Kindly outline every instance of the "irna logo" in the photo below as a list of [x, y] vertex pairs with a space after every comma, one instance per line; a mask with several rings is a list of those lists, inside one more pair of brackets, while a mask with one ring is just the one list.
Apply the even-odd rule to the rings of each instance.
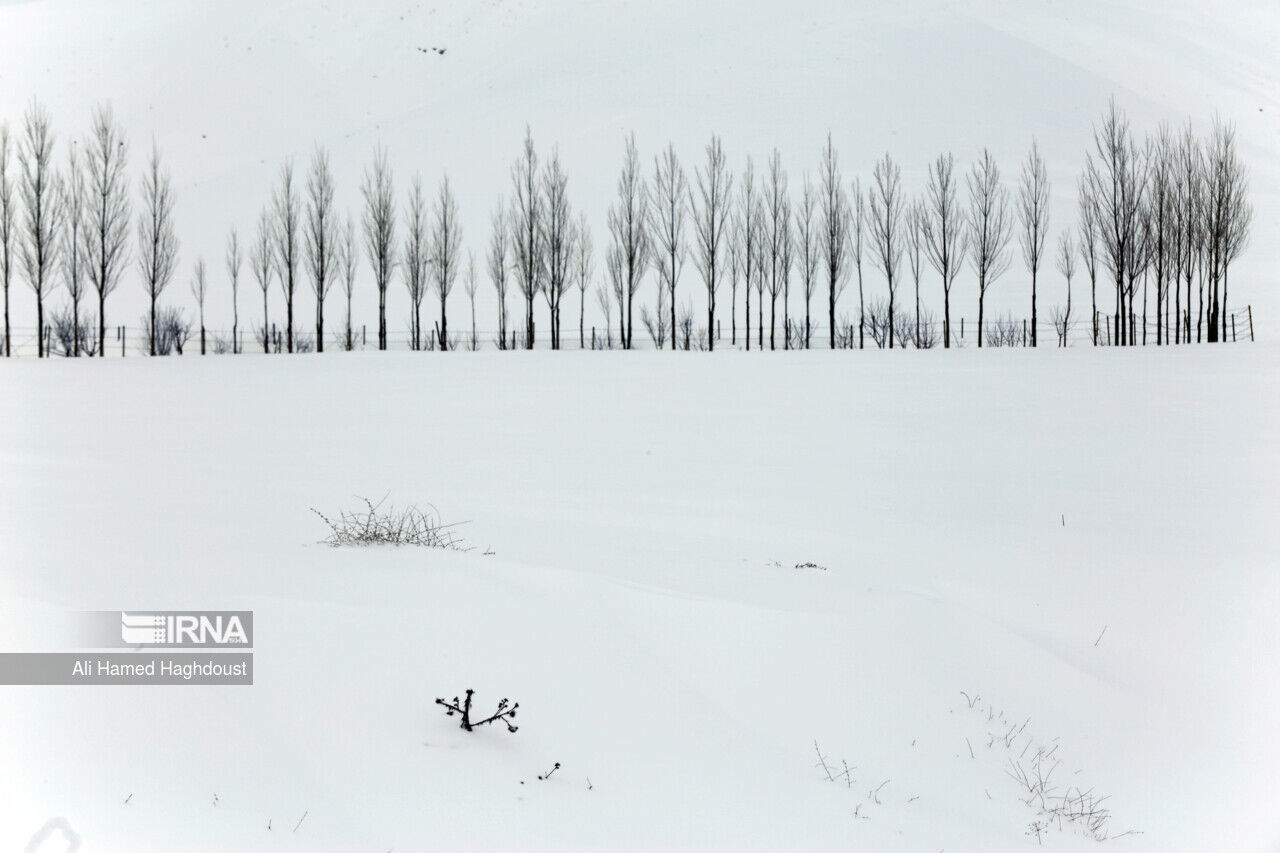
[[120, 616], [122, 642], [127, 645], [164, 645], [189, 647], [202, 646], [247, 646], [251, 643], [242, 613], [221, 611], [193, 612], [161, 612], [131, 613], [121, 611]]

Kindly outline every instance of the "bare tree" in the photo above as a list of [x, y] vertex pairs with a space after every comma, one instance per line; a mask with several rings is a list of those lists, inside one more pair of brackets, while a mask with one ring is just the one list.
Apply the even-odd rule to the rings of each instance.
[[478, 341], [476, 328], [475, 307], [475, 299], [477, 287], [477, 278], [475, 266], [475, 255], [472, 251], [468, 257], [464, 280], [464, 290], [469, 299], [471, 319], [470, 350], [474, 351], [478, 349]]
[[[702, 278], [707, 295], [708, 348], [714, 351], [716, 296], [721, 283], [726, 254], [730, 252], [728, 226], [731, 214], [732, 176], [728, 169], [720, 138], [713, 135], [705, 150], [706, 158], [705, 165], [697, 170], [696, 179], [698, 193], [693, 211], [695, 238], [695, 262]], [[731, 319], [733, 340], [736, 344], [736, 320]], [[731, 298], [731, 314], [737, 315]]]
[[36, 296], [37, 319], [38, 357], [45, 356], [44, 299], [52, 284], [51, 276], [58, 263], [61, 246], [58, 237], [62, 219], [62, 194], [53, 157], [54, 138], [49, 113], [34, 100], [28, 108], [24, 120], [24, 135], [20, 149], [20, 191], [22, 203], [22, 226], [21, 259], [27, 282]]
[[167, 170], [162, 168], [160, 151], [153, 140], [151, 156], [142, 183], [142, 211], [139, 216], [138, 231], [139, 265], [149, 302], [149, 347], [151, 356], [158, 355], [157, 343], [160, 331], [157, 324], [158, 299], [171, 280], [177, 262], [178, 240], [174, 231], [173, 216], [173, 196], [170, 177]]
[[731, 298], [730, 302], [731, 316], [731, 344], [736, 347], [736, 294], [745, 259], [745, 253], [743, 249], [743, 236], [740, 218], [736, 214], [731, 216], [731, 222], [727, 220], [728, 230], [726, 236], [725, 252], [727, 261], [727, 274], [730, 285]]
[[508, 284], [508, 270], [509, 226], [507, 213], [500, 201], [492, 216], [490, 244], [487, 259], [489, 278], [495, 289], [498, 301], [498, 348], [505, 350], [507, 346], [507, 311], [506, 300]]
[[[602, 348], [612, 348], [612, 341], [611, 322], [612, 314], [611, 291], [602, 284], [596, 286], [595, 291], [597, 303], [606, 322], [605, 335]], [[612, 257], [613, 253], [610, 249], [606, 251], [607, 259], [606, 265], [612, 278], [614, 272]]]
[[1010, 260], [1007, 249], [1012, 230], [1008, 192], [1001, 184], [999, 168], [989, 150], [984, 149], [982, 159], [975, 164], [968, 178], [969, 200], [968, 223], [972, 265], [978, 280], [979, 298], [978, 329], [978, 346], [982, 347], [985, 297], [991, 285], [1009, 268]]
[[417, 352], [425, 347], [425, 337], [422, 332], [421, 315], [421, 305], [429, 285], [428, 272], [430, 257], [429, 215], [420, 176], [416, 174], [411, 183], [404, 215], [406, 233], [402, 256], [401, 271], [410, 301], [410, 349]]
[[372, 167], [366, 170], [362, 185], [362, 193], [365, 204], [363, 219], [363, 228], [367, 255], [374, 272], [379, 298], [379, 321], [378, 342], [379, 350], [387, 350], [386, 294], [396, 262], [395, 237], [395, 207], [392, 174], [385, 149], [380, 147], [375, 150]]
[[530, 130], [527, 126], [521, 156], [511, 168], [514, 196], [509, 216], [509, 225], [511, 229], [511, 246], [517, 285], [525, 299], [526, 317], [525, 347], [530, 349], [534, 347], [535, 334], [534, 315], [534, 301], [544, 282], [545, 270], [545, 240], [544, 227], [545, 205], [538, 182], [538, 162]]
[[1225, 340], [1228, 334], [1227, 275], [1230, 263], [1237, 258], [1246, 244], [1252, 219], [1252, 208], [1247, 199], [1248, 183], [1247, 173], [1238, 155], [1234, 126], [1215, 119], [1206, 152], [1206, 186], [1205, 225], [1208, 239], [1209, 283], [1208, 338], [1210, 342]]
[[1064, 347], [1068, 346], [1068, 336], [1070, 328], [1071, 296], [1071, 286], [1076, 267], [1076, 248], [1069, 230], [1060, 235], [1056, 260], [1057, 271], [1064, 277], [1067, 287], [1067, 294], [1066, 305], [1059, 328], [1060, 345]]
[[[1130, 345], [1146, 344], [1147, 312], [1147, 292], [1148, 272], [1152, 263], [1153, 239], [1147, 199], [1149, 195], [1152, 157], [1150, 140], [1138, 152], [1138, 164], [1143, 180], [1136, 217], [1135, 238], [1127, 255], [1124, 270], [1124, 295], [1122, 304], [1127, 306], [1126, 318], [1128, 326], [1127, 340]], [[1138, 333], [1138, 320], [1134, 302], [1137, 297], [1139, 281], [1142, 283], [1141, 298], [1142, 309], [1141, 324], [1141, 337]]]
[[[1190, 343], [1191, 337], [1192, 295], [1197, 273], [1202, 271], [1206, 233], [1204, 212], [1206, 205], [1205, 171], [1203, 151], [1188, 122], [1178, 143], [1176, 156], [1177, 160], [1176, 214], [1178, 241], [1178, 289], [1185, 283], [1186, 301], [1181, 324], [1181, 340]], [[1197, 325], [1197, 340], [1199, 340], [1199, 329]]]
[[687, 179], [676, 155], [673, 144], [669, 144], [665, 152], [655, 159], [654, 210], [655, 253], [659, 275], [659, 286], [667, 290], [670, 316], [671, 348], [676, 350], [676, 337], [674, 333], [676, 326], [676, 291], [678, 279], [686, 256], [687, 248], [684, 231], [689, 192]]
[[777, 277], [783, 298], [782, 326], [784, 335], [784, 349], [790, 349], [792, 325], [790, 319], [788, 304], [789, 285], [795, 256], [796, 248], [792, 226], [791, 204], [788, 199], [784, 216], [786, 228], [781, 243], [777, 269]]
[[585, 349], [585, 293], [591, 281], [593, 269], [593, 262], [592, 258], [593, 248], [591, 233], [585, 214], [580, 214], [576, 232], [573, 263], [573, 276], [580, 293], [580, 349]]
[[763, 204], [756, 190], [753, 160], [748, 157], [740, 189], [738, 221], [738, 232], [741, 270], [743, 274], [745, 297], [744, 325], [745, 329], [745, 348], [750, 351], [751, 329], [750, 294], [758, 279], [757, 262], [760, 256], [759, 241], [761, 233], [760, 223], [764, 216]]
[[626, 325], [625, 302], [626, 281], [625, 258], [615, 242], [606, 251], [606, 267], [612, 292], [613, 303], [618, 307], [620, 326], [620, 344], [626, 349]]
[[895, 335], [896, 301], [896, 275], [904, 248], [903, 232], [904, 196], [901, 188], [900, 169], [887, 154], [876, 164], [873, 175], [874, 186], [869, 193], [869, 216], [870, 232], [874, 245], [874, 262], [885, 277], [888, 291], [888, 348], [893, 349]]
[[923, 201], [918, 200], [907, 205], [904, 216], [904, 224], [906, 236], [906, 254], [914, 285], [915, 312], [913, 344], [917, 349], [922, 348], [920, 286], [920, 279], [925, 241], [924, 233], [927, 214]]
[[618, 202], [609, 210], [609, 225], [623, 273], [620, 280], [619, 305], [625, 327], [622, 331], [623, 348], [631, 349], [633, 341], [632, 308], [634, 296], [638, 290], [652, 257], [653, 248], [649, 232], [649, 219], [648, 192], [640, 168], [638, 152], [633, 134], [628, 137], [624, 165], [617, 182]]
[[949, 348], [951, 341], [950, 295], [953, 283], [962, 266], [967, 247], [967, 237], [963, 217], [957, 201], [958, 180], [954, 171], [954, 158], [950, 153], [938, 156], [930, 166], [926, 202], [926, 213], [921, 223], [924, 234], [927, 257], [942, 279], [944, 293], [943, 348]]
[[1020, 180], [1018, 201], [1021, 225], [1019, 236], [1024, 262], [1031, 274], [1031, 292], [1030, 345], [1034, 348], [1037, 344], [1037, 274], [1043, 258], [1045, 241], [1048, 229], [1049, 186], [1046, 167], [1038, 149], [1038, 145], [1033, 138], [1031, 150], [1023, 166]]
[[821, 239], [828, 287], [828, 316], [830, 336], [830, 348], [835, 349], [837, 339], [836, 310], [837, 299], [847, 283], [850, 248], [850, 226], [852, 214], [848, 197], [844, 189], [837, 156], [829, 133], [821, 161], [820, 178]]
[[564, 295], [572, 286], [571, 275], [575, 238], [575, 227], [567, 195], [567, 176], [561, 164], [558, 151], [553, 150], [551, 158], [544, 170], [542, 182], [545, 202], [545, 215], [544, 240], [546, 260], [546, 277], [543, 292], [549, 308], [551, 344], [553, 350], [560, 349], [562, 344], [561, 327], [561, 307]]
[[351, 218], [347, 215], [338, 246], [337, 258], [346, 305], [345, 324], [345, 348], [348, 352], [354, 349], [352, 318], [352, 298], [359, 259], [359, 250], [355, 236], [355, 227]]
[[446, 306], [448, 296], [458, 275], [460, 263], [461, 228], [458, 215], [458, 209], [447, 174], [442, 180], [437, 198], [432, 236], [432, 268], [434, 272], [434, 284], [440, 303], [440, 321], [437, 334], [441, 351], [449, 349]]
[[1166, 344], [1166, 307], [1168, 299], [1168, 286], [1176, 264], [1176, 146], [1168, 126], [1162, 125], [1150, 150], [1149, 180], [1142, 214], [1149, 240], [1150, 272], [1154, 275], [1156, 311], [1156, 345]]
[[[763, 326], [763, 310], [764, 294], [770, 275], [768, 253], [768, 231], [767, 216], [762, 195], [760, 202], [759, 215], [756, 219], [756, 235], [752, 242], [755, 247], [756, 257], [753, 264], [754, 272], [754, 279], [747, 283], [755, 288], [757, 296], [757, 347], [762, 350], [764, 341]], [[750, 316], [746, 320], [750, 323]]]
[[324, 351], [324, 301], [337, 274], [336, 249], [338, 241], [337, 216], [333, 207], [334, 183], [327, 153], [317, 145], [313, 154], [307, 189], [306, 220], [304, 238], [306, 255], [316, 307], [316, 347], [318, 352]]
[[197, 303], [200, 329], [200, 355], [205, 355], [207, 351], [206, 346], [206, 331], [204, 319], [204, 311], [207, 288], [206, 266], [203, 258], [198, 258], [195, 264], [191, 285], [191, 291]]
[[131, 211], [127, 170], [128, 147], [122, 131], [116, 123], [110, 105], [95, 108], [90, 135], [86, 143], [86, 162], [89, 198], [84, 239], [84, 259], [89, 280], [98, 297], [98, 356], [105, 356], [105, 300], [115, 289], [128, 259], [127, 244]]
[[776, 349], [776, 308], [777, 298], [784, 288], [789, 272], [783, 265], [784, 258], [789, 262], [791, 230], [790, 221], [791, 217], [787, 175], [781, 164], [780, 154], [776, 148], [771, 153], [769, 164], [769, 176], [764, 200], [767, 217], [767, 232], [766, 236], [769, 265], [767, 281], [762, 278], [770, 294], [770, 350]]
[[1139, 153], [1130, 131], [1128, 122], [1112, 99], [1100, 126], [1094, 126], [1094, 147], [1087, 155], [1085, 171], [1086, 196], [1093, 207], [1101, 259], [1114, 278], [1116, 291], [1115, 341], [1122, 344], [1129, 342], [1128, 324], [1121, 321], [1127, 309], [1131, 314], [1133, 308], [1127, 301], [1126, 274], [1140, 236], [1140, 213], [1146, 176]]
[[294, 301], [296, 289], [296, 272], [301, 252], [299, 237], [301, 228], [299, 199], [294, 180], [294, 168], [291, 160], [281, 166], [280, 181], [273, 195], [274, 250], [276, 254], [276, 267], [285, 299], [286, 309], [285, 335], [287, 352], [294, 353]]
[[275, 265], [272, 218], [269, 210], [263, 209], [260, 214], [255, 238], [249, 249], [249, 264], [257, 284], [262, 292], [263, 322], [261, 333], [261, 342], [264, 354], [270, 352], [270, 330], [268, 306], [268, 296]]
[[231, 287], [233, 310], [232, 345], [232, 351], [234, 355], [239, 352], [238, 333], [238, 287], [243, 258], [236, 229], [233, 227], [229, 233], [224, 260]]
[[803, 337], [803, 347], [809, 350], [811, 343], [811, 301], [816, 288], [818, 277], [818, 264], [821, 251], [820, 240], [815, 219], [815, 194], [806, 175], [802, 191], [799, 215], [796, 220], [796, 241], [798, 245], [802, 287], [804, 295], [805, 313]]
[[1080, 215], [1078, 247], [1085, 271], [1089, 275], [1091, 295], [1091, 318], [1090, 318], [1092, 345], [1097, 346], [1099, 342], [1099, 331], [1096, 288], [1097, 278], [1097, 246], [1098, 230], [1096, 220], [1096, 208], [1089, 197], [1087, 182], [1082, 179], [1079, 186], [1079, 201]]
[[668, 332], [667, 318], [668, 314], [666, 305], [667, 291], [665, 287], [659, 286], [656, 311], [651, 314], [647, 306], [641, 306], [641, 320], [657, 350], [663, 350]]
[[864, 347], [864, 340], [866, 324], [866, 312], [864, 296], [863, 277], [864, 236], [868, 217], [866, 200], [869, 192], [864, 195], [859, 179], [854, 179], [851, 188], [852, 207], [851, 220], [852, 241], [851, 245], [853, 262], [858, 284], [859, 304], [859, 328], [858, 345], [860, 349]]
[[1221, 312], [1223, 327], [1223, 340], [1227, 338], [1230, 315], [1227, 307], [1228, 271], [1231, 263], [1237, 259], [1247, 245], [1253, 220], [1253, 206], [1248, 200], [1248, 179], [1247, 170], [1236, 154], [1232, 130], [1229, 160], [1227, 166], [1229, 187], [1227, 224], [1225, 229], [1222, 268], [1223, 291]]
[[60, 251], [64, 277], [64, 284], [69, 297], [71, 318], [71, 356], [79, 357], [82, 346], [80, 315], [80, 303], [84, 295], [85, 283], [82, 242], [86, 224], [86, 208], [87, 202], [85, 177], [77, 146], [74, 141], [68, 151], [67, 173], [61, 184], [63, 195], [62, 205], [64, 224], [62, 247]]
[[11, 356], [10, 287], [14, 257], [15, 225], [17, 202], [14, 196], [15, 187], [10, 172], [10, 161], [13, 148], [7, 123], [0, 122], [0, 282], [3, 286], [4, 312], [4, 329], [3, 352], [6, 357]]

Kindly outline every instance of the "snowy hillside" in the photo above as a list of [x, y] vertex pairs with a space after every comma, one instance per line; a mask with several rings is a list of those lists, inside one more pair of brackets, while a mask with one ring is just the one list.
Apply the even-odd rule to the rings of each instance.
[[[0, 847], [21, 850], [49, 819], [61, 818], [89, 851], [643, 848], [971, 850], [1037, 849], [1030, 796], [1011, 776], [1042, 752], [1053, 789], [1091, 791], [1110, 812], [1108, 850], [1275, 850], [1280, 843], [1277, 663], [1278, 464], [1273, 426], [1280, 350], [1261, 345], [1190, 349], [815, 353], [484, 353], [425, 359], [408, 354], [0, 363], [0, 643], [8, 650], [38, 646], [41, 628], [66, 610], [186, 607], [254, 609], [257, 627], [255, 685], [243, 688], [5, 687], [0, 705]], [[349, 550], [316, 545], [327, 531], [308, 507], [331, 512], [388, 492], [398, 504], [433, 502], [477, 550]], [[482, 708], [505, 696], [520, 702], [520, 729], [464, 732], [432, 702], [472, 687]], [[1098, 849], [1071, 822], [1045, 830], [1044, 849]], [[51, 830], [42, 850], [63, 850], [60, 830]], [[816, 766], [815, 740], [837, 779]]]
[[[1052, 185], [1051, 235], [1075, 222], [1076, 183], [1092, 124], [1114, 94], [1141, 134], [1193, 119], [1202, 132], [1216, 112], [1237, 125], [1256, 210], [1253, 242], [1231, 274], [1234, 304], [1253, 303], [1259, 330], [1275, 330], [1280, 311], [1275, 284], [1280, 206], [1279, 138], [1280, 16], [1274, 3], [1248, 0], [1212, 10], [1194, 2], [865, 2], [616, 2], [503, 0], [335, 2], [42, 0], [0, 4], [0, 116], [16, 123], [32, 96], [47, 104], [63, 141], [85, 133], [93, 105], [109, 99], [131, 138], [135, 180], [154, 135], [178, 185], [179, 271], [166, 299], [189, 306], [188, 280], [198, 255], [211, 265], [210, 327], [230, 327], [229, 297], [220, 260], [229, 227], [248, 235], [285, 159], [304, 163], [317, 142], [331, 151], [341, 207], [357, 208], [359, 179], [377, 143], [388, 146], [401, 200], [415, 172], [432, 191], [447, 171], [460, 198], [465, 249], [483, 258], [491, 211], [509, 188], [509, 171], [527, 123], [544, 155], [557, 145], [569, 171], [571, 201], [588, 215], [600, 250], [626, 132], [635, 131], [644, 163], [671, 141], [690, 172], [712, 133], [721, 135], [734, 170], [779, 148], [797, 193], [804, 172], [815, 173], [822, 141], [831, 130], [847, 176], [868, 178], [874, 161], [887, 150], [902, 164], [905, 188], [919, 192], [931, 157], [952, 150], [964, 168], [989, 146], [1011, 182], [1034, 137], [1044, 152]], [[992, 308], [1026, 315], [1030, 286], [1019, 262], [991, 293]], [[135, 324], [145, 301], [133, 269], [108, 307], [109, 324]], [[376, 323], [376, 297], [366, 268], [356, 296], [357, 323]], [[976, 286], [967, 270], [956, 285], [957, 312], [974, 317]], [[15, 324], [35, 328], [33, 299], [20, 282], [15, 291]], [[390, 293], [393, 330], [405, 329], [405, 291], [397, 280]], [[1050, 272], [1041, 298], [1047, 305], [1063, 300], [1061, 280]], [[690, 265], [681, 298], [701, 307], [702, 297]], [[493, 328], [493, 296], [482, 286], [481, 328]], [[941, 311], [937, 277], [925, 281], [926, 302]], [[311, 295], [302, 287], [300, 316], [309, 318]], [[654, 300], [653, 284], [646, 283], [641, 300]], [[452, 311], [464, 310], [459, 289]]]

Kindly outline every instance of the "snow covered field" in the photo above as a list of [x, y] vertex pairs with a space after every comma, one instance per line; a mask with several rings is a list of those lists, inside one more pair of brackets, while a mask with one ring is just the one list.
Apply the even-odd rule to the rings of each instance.
[[[0, 848], [21, 850], [49, 819], [63, 818], [87, 850], [358, 850], [612, 848], [991, 850], [1036, 848], [1035, 812], [1009, 773], [1043, 749], [1054, 786], [1093, 789], [1111, 811], [1108, 847], [1136, 850], [1276, 850], [1280, 844], [1280, 666], [1277, 402], [1280, 347], [1243, 345], [1189, 349], [810, 353], [449, 353], [0, 363], [0, 636], [6, 650], [39, 646], [39, 625], [72, 609], [186, 608], [255, 610], [255, 683], [251, 688], [6, 687], [0, 695]], [[327, 532], [308, 507], [330, 512], [388, 492], [394, 504], [433, 502], [477, 550], [338, 550], [316, 544]], [[482, 711], [503, 695], [520, 702], [520, 729], [464, 732], [432, 702], [472, 687]], [[1045, 832], [1046, 849], [1096, 849], [1074, 826]], [[851, 786], [816, 767], [815, 743], [841, 774], [847, 760]], [[65, 849], [56, 832], [38, 850]]]

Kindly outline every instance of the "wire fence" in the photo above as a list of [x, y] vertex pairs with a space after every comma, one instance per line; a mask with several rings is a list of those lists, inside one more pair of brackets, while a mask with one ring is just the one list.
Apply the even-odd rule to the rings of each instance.
[[[674, 338], [668, 322], [660, 324], [653, 318], [633, 324], [630, 345], [624, 345], [618, 326], [563, 325], [558, 348], [568, 350], [645, 349], [721, 350], [806, 349], [831, 349], [833, 336], [827, 324], [811, 324], [806, 335], [802, 317], [771, 323], [766, 313], [762, 323], [757, 316], [749, 326], [738, 319], [716, 322], [713, 348], [706, 327], [677, 321]], [[1200, 343], [1210, 341], [1208, 322], [1196, 317], [1133, 317], [1099, 313], [1093, 319], [1041, 320], [1034, 326], [1039, 347], [1063, 347]], [[203, 348], [199, 328], [160, 344], [164, 355], [303, 353], [319, 350], [315, 329], [295, 327], [292, 337], [274, 323], [264, 333], [261, 325], [237, 329], [233, 339], [232, 329], [204, 329]], [[450, 331], [444, 348], [435, 328], [425, 329], [416, 337], [408, 330], [387, 331], [385, 349], [399, 351], [552, 349], [551, 332], [539, 327], [534, 330], [532, 348], [522, 322], [512, 322], [504, 338], [494, 329]], [[836, 349], [872, 349], [889, 347], [889, 324], [869, 314], [862, 323], [844, 316], [835, 328]], [[916, 323], [913, 315], [901, 314], [893, 324], [893, 347], [927, 349], [944, 347], [944, 321], [930, 315]], [[80, 336], [63, 326], [44, 326], [44, 351], [48, 356], [99, 355], [96, 324], [82, 323]], [[984, 317], [981, 347], [1023, 347], [1032, 345], [1031, 322], [1005, 314]], [[150, 356], [150, 335], [147, 326], [110, 326], [101, 356], [113, 357]], [[366, 324], [351, 328], [325, 329], [323, 351], [379, 350], [377, 331]], [[1253, 341], [1253, 313], [1249, 305], [1223, 315], [1218, 330], [1219, 342]], [[9, 331], [12, 352], [7, 352], [0, 338], [0, 354], [34, 358], [41, 352], [35, 328], [12, 326]], [[951, 320], [951, 347], [979, 347], [976, 318], [961, 316]]]

